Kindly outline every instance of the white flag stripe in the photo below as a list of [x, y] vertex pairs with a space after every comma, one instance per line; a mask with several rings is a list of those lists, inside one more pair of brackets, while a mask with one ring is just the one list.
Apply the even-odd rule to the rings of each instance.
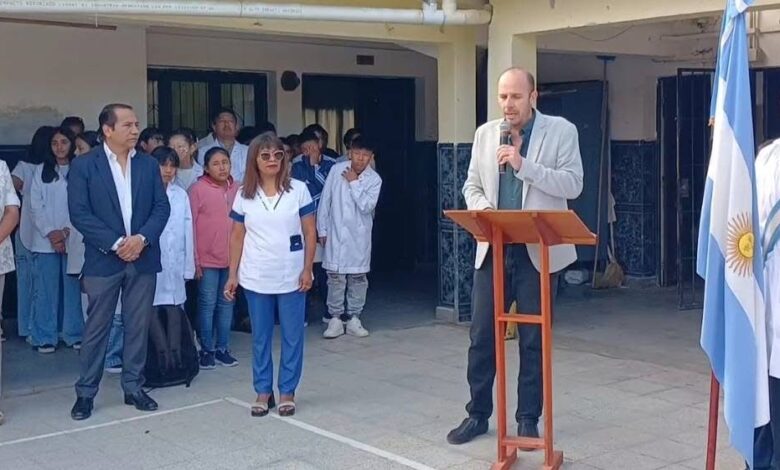
[[[740, 214], [753, 214], [752, 190], [734, 191], [720, 190], [721, 185], [729, 187], [732, 181], [750, 181], [750, 177], [743, 154], [729, 124], [723, 106], [719, 106], [716, 113], [715, 122], [715, 133], [722, 133], [723, 138], [713, 143], [713, 147], [710, 168], [710, 177], [714, 184], [711, 211], [715, 214], [727, 214], [727, 217], [712, 217], [710, 221], [710, 231], [716, 240], [724, 258], [728, 258], [728, 222]], [[755, 293], [761, 291], [754, 276], [742, 276], [728, 268], [725, 273], [726, 281], [746, 312], [764, 311], [763, 299]], [[748, 315], [751, 325], [756, 329], [756, 317]], [[725, 89], [725, 83], [720, 84]]]

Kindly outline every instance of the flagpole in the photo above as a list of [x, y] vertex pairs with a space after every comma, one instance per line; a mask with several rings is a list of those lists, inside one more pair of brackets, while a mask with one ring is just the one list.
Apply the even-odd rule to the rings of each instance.
[[715, 465], [717, 445], [718, 422], [719, 414], [719, 403], [720, 385], [713, 372], [711, 375], [709, 412], [708, 438], [707, 445], [706, 470], [715, 470]]

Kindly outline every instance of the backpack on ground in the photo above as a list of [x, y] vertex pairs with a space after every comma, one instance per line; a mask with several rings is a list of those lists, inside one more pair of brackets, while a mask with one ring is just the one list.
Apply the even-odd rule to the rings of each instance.
[[199, 359], [194, 338], [194, 332], [187, 316], [181, 308], [176, 306], [156, 307], [150, 323], [147, 357], [145, 369], [145, 387], [157, 388], [175, 386], [185, 384], [188, 388], [199, 371]]

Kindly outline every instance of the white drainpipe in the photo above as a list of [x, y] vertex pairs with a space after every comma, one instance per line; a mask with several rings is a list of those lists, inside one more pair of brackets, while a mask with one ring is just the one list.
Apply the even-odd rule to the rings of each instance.
[[493, 14], [488, 5], [485, 9], [457, 10], [456, 0], [444, 0], [442, 9], [438, 8], [436, 0], [423, 1], [420, 9], [404, 9], [288, 4], [282, 4], [237, 0], [214, 1], [154, 0], [0, 0], [0, 14], [60, 14], [202, 16], [236, 18], [333, 21], [437, 25], [482, 25], [490, 23]]

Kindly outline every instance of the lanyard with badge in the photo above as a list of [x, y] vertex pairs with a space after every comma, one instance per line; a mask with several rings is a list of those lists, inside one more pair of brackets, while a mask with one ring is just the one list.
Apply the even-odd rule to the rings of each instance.
[[[270, 212], [273, 211], [275, 212], [280, 202], [283, 195], [283, 191], [278, 194], [278, 198], [272, 209], [269, 209], [269, 208], [265, 201], [266, 197], [265, 195], [261, 195], [261, 202], [265, 209]], [[268, 197], [270, 203], [272, 199]]]

